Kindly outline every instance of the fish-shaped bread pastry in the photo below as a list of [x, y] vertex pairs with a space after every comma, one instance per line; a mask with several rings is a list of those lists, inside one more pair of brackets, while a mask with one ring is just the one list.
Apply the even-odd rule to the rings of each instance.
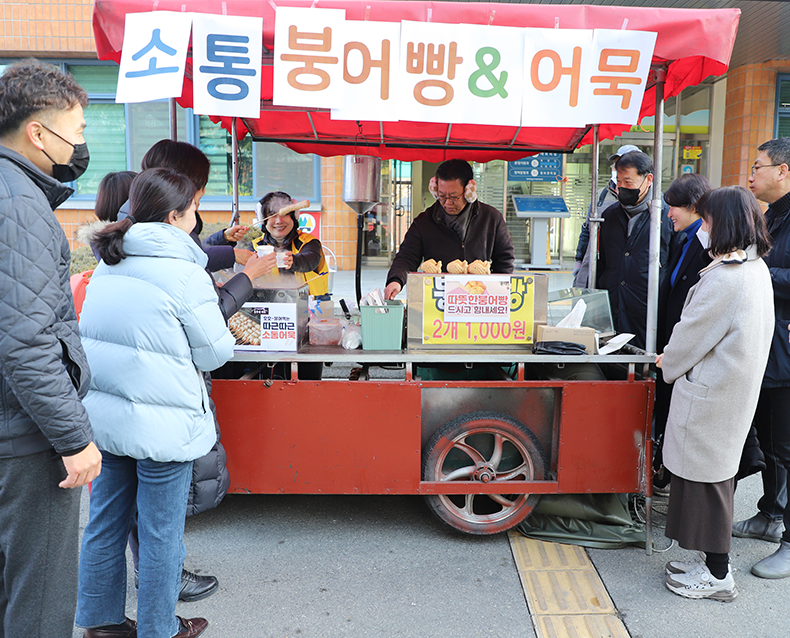
[[423, 262], [420, 267], [420, 270], [425, 273], [434, 274], [440, 274], [442, 271], [442, 262], [432, 259], [428, 259]]
[[486, 292], [486, 286], [482, 282], [473, 280], [468, 282], [462, 287], [471, 295], [478, 295], [482, 294]]
[[451, 274], [466, 274], [468, 265], [466, 260], [454, 260], [447, 265], [447, 272]]
[[480, 275], [486, 275], [491, 274], [491, 261], [474, 260], [468, 267], [467, 271], [469, 274]]

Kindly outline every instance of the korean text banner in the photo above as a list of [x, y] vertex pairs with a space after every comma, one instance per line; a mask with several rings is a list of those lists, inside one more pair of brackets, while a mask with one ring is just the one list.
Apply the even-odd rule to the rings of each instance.
[[116, 103], [132, 103], [179, 97], [181, 94], [193, 14], [164, 11], [126, 14], [124, 41], [116, 97]]
[[260, 114], [262, 31], [263, 18], [200, 14], [195, 14], [193, 21], [193, 99], [195, 112], [199, 114], [257, 118]]
[[412, 22], [391, 23], [346, 21], [342, 9], [280, 7], [276, 8], [273, 101], [278, 106], [331, 108], [333, 119], [393, 121], [396, 116], [401, 120], [450, 123], [556, 127], [605, 123], [636, 124], [657, 36], [652, 32], [601, 29], [575, 30]]

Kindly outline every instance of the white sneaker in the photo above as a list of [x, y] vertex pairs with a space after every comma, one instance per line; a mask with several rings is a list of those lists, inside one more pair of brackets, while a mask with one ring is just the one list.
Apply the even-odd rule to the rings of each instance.
[[686, 598], [697, 599], [707, 598], [723, 602], [730, 602], [736, 598], [738, 593], [730, 570], [724, 579], [717, 579], [711, 574], [706, 565], [702, 564], [701, 568], [688, 573], [676, 574], [667, 574], [665, 578], [665, 584], [670, 591]]
[[688, 561], [670, 561], [665, 564], [665, 569], [667, 574], [684, 574], [693, 572], [699, 569], [701, 565], [705, 565], [706, 556], [704, 552], [698, 552], [696, 558]]

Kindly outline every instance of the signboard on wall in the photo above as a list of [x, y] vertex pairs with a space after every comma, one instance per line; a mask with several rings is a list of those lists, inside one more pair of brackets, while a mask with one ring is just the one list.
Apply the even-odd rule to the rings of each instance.
[[563, 177], [563, 161], [561, 153], [541, 153], [534, 156], [521, 160], [512, 161], [508, 162], [508, 181], [543, 182], [550, 182], [557, 181]]

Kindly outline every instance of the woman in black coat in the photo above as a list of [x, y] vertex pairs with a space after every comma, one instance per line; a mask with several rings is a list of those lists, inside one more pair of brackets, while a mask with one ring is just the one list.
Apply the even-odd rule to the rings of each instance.
[[[696, 209], [697, 201], [713, 187], [704, 176], [697, 174], [684, 174], [673, 182], [664, 195], [664, 200], [670, 206], [668, 215], [676, 233], [671, 244], [666, 270], [659, 291], [657, 338], [657, 354], [662, 353], [664, 346], [668, 343], [674, 327], [679, 320], [689, 291], [699, 280], [699, 271], [709, 263], [707, 259], [708, 236], [701, 228], [702, 220]], [[660, 368], [657, 372], [656, 387], [654, 438], [654, 487], [663, 488], [669, 483], [669, 473], [662, 465], [662, 445], [669, 409], [672, 387], [664, 382]]]

